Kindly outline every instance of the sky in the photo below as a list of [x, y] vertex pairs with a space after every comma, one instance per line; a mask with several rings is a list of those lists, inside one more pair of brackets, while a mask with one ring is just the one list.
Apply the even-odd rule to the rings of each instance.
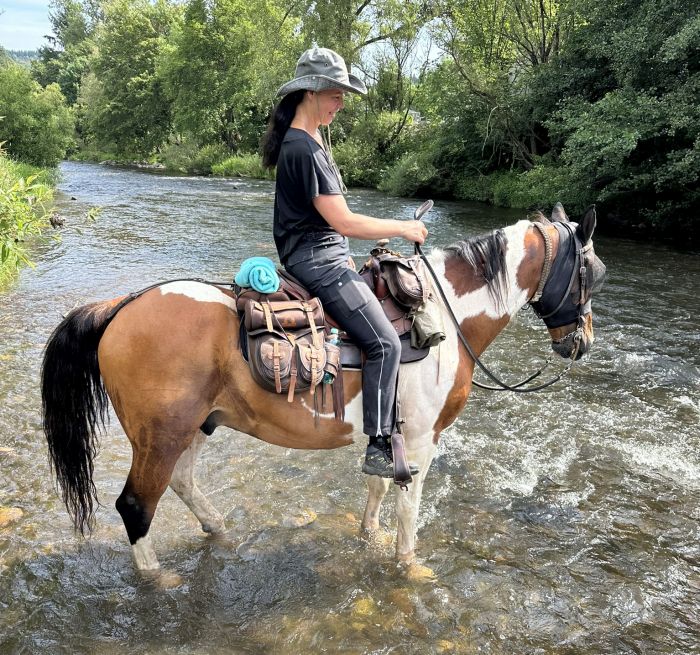
[[44, 36], [51, 33], [51, 27], [48, 16], [48, 10], [49, 0], [0, 0], [0, 45], [8, 50], [35, 50], [42, 45], [46, 44]]

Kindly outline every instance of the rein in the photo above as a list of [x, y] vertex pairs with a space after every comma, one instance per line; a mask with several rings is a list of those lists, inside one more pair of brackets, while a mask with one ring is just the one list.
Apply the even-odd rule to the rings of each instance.
[[[578, 313], [577, 330], [554, 342], [562, 344], [573, 338], [575, 345], [569, 362], [563, 371], [546, 382], [525, 388], [523, 387], [536, 378], [548, 367], [552, 360], [551, 355], [541, 368], [523, 380], [514, 384], [506, 384], [485, 366], [473, 350], [464, 334], [435, 272], [419, 244], [415, 242], [415, 250], [427, 267], [434, 281], [449, 315], [457, 330], [458, 337], [475, 363], [497, 386], [485, 385], [472, 379], [472, 383], [479, 388], [494, 391], [509, 391], [519, 393], [527, 393], [541, 390], [554, 384], [569, 372], [578, 354], [582, 337], [584, 320], [583, 315], [585, 292], [586, 265], [582, 255], [591, 247], [576, 248], [576, 234], [570, 227], [564, 224], [570, 232], [576, 252], [576, 260], [580, 260], [579, 272], [581, 288], [580, 297], [580, 308]], [[552, 252], [551, 240], [544, 227], [536, 223], [532, 223], [542, 234], [545, 244], [545, 259], [538, 289], [527, 304], [531, 304], [540, 300], [551, 270], [552, 262], [551, 256]], [[575, 260], [568, 286], [555, 310], [540, 318], [547, 318], [557, 313], [570, 293], [577, 270]]]

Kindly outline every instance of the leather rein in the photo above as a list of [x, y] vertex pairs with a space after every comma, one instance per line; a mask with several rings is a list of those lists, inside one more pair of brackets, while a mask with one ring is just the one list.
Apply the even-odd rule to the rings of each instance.
[[561, 379], [571, 368], [578, 354], [583, 336], [586, 308], [589, 304], [586, 298], [587, 269], [585, 255], [591, 248], [591, 244], [581, 245], [575, 231], [568, 223], [557, 223], [569, 231], [571, 247], [575, 248], [576, 253], [567, 287], [554, 309], [543, 315], [534, 304], [540, 304], [553, 264], [551, 239], [544, 226], [538, 223], [531, 223], [542, 234], [545, 244], [545, 258], [539, 284], [535, 294], [528, 301], [540, 318], [545, 319], [553, 317], [559, 312], [570, 293], [578, 273], [580, 288], [576, 330], [553, 342], [562, 344], [572, 339], [575, 346], [570, 357], [570, 361], [562, 372], [546, 382], [528, 387], [524, 386], [537, 378], [549, 365], [554, 357], [549, 356], [541, 368], [523, 380], [514, 384], [509, 384], [503, 381], [487, 368], [472, 349], [461, 328], [435, 272], [421, 248], [420, 244], [415, 243], [415, 250], [424, 262], [434, 281], [450, 317], [456, 328], [458, 337], [475, 363], [497, 386], [486, 385], [472, 379], [472, 383], [479, 388], [494, 391], [509, 391], [519, 393], [527, 393], [541, 390], [552, 385]]

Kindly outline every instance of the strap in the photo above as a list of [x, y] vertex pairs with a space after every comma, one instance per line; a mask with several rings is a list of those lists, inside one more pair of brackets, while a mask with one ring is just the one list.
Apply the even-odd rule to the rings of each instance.
[[269, 301], [265, 302], [267, 303], [262, 303], [262, 307], [263, 311], [265, 317], [266, 325], [268, 332], [273, 332], [274, 330], [272, 323], [272, 315], [271, 317], [272, 312]]
[[551, 272], [552, 258], [552, 247], [551, 238], [548, 233], [545, 226], [540, 223], [535, 222], [533, 225], [541, 234], [544, 240], [545, 246], [545, 256], [541, 275], [538, 287], [534, 295], [529, 302], [536, 302], [540, 300], [545, 285]]
[[273, 367], [275, 379], [275, 385], [276, 393], [281, 393], [281, 380], [280, 365], [281, 357], [279, 348], [279, 344], [277, 341], [273, 341]]
[[303, 301], [302, 306], [304, 311], [307, 315], [311, 330], [313, 343], [315, 348], [319, 348], [322, 347], [319, 338], [318, 332], [315, 323], [313, 315], [313, 310], [309, 304]]
[[296, 358], [293, 353], [291, 367], [290, 382], [288, 392], [287, 399], [289, 403], [293, 402], [294, 398], [294, 393], [296, 385], [297, 375], [297, 371]]

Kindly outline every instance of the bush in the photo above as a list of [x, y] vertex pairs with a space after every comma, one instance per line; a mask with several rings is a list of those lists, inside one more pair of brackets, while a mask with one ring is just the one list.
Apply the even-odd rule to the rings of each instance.
[[222, 163], [230, 155], [230, 151], [224, 144], [210, 144], [200, 147], [190, 140], [179, 143], [173, 143], [167, 146], [163, 151], [161, 159], [166, 168], [183, 172], [195, 174], [211, 174], [214, 165]]
[[0, 142], [4, 142], [8, 153], [14, 158], [38, 166], [54, 166], [65, 157], [66, 152], [72, 143], [74, 126], [72, 113], [67, 107], [57, 84], [51, 84], [44, 89], [31, 78], [29, 71], [13, 63], [0, 64], [0, 114]]
[[333, 154], [346, 185], [356, 187], [376, 187], [382, 173], [381, 162], [378, 158], [375, 151], [360, 141], [351, 138], [333, 148]]
[[5, 284], [16, 272], [22, 264], [31, 264], [25, 245], [30, 238], [39, 234], [48, 223], [48, 204], [52, 196], [52, 188], [45, 182], [46, 176], [42, 172], [24, 165], [20, 165], [8, 159], [4, 152], [0, 149], [0, 284]]
[[241, 154], [230, 157], [219, 164], [212, 165], [212, 173], [215, 175], [231, 177], [248, 177], [262, 179], [274, 179], [275, 174], [273, 170], [265, 169], [262, 164], [262, 160], [260, 156], [256, 154]]
[[409, 152], [402, 156], [388, 171], [379, 184], [379, 189], [397, 196], [407, 197], [430, 194], [431, 189], [435, 187], [438, 172], [432, 161], [433, 156], [431, 152]]
[[595, 200], [590, 191], [578, 186], [568, 167], [556, 167], [548, 163], [540, 163], [530, 170], [525, 172], [508, 171], [504, 172], [494, 172], [488, 175], [466, 177], [459, 180], [456, 187], [455, 194], [458, 199], [486, 202], [502, 207], [523, 208], [538, 208], [551, 207], [557, 202], [562, 202], [572, 213], [579, 213]]
[[355, 123], [347, 139], [334, 147], [334, 156], [343, 176], [345, 183], [350, 186], [359, 186], [376, 187], [387, 169], [397, 161], [406, 151], [406, 147], [411, 134], [412, 126], [408, 124], [402, 127], [403, 113], [384, 111], [377, 114], [368, 114]]

